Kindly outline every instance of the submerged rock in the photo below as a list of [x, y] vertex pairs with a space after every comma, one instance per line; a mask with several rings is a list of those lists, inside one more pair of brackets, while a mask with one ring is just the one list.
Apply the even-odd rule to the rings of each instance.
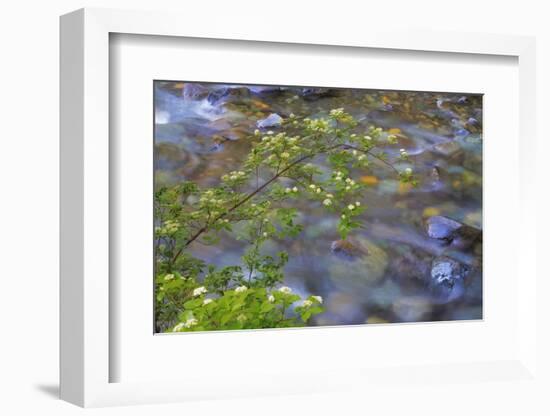
[[439, 143], [433, 146], [434, 151], [445, 156], [454, 158], [462, 156], [462, 150], [460, 144], [455, 141], [449, 141], [447, 142]]
[[277, 114], [276, 113], [272, 113], [267, 117], [261, 120], [257, 121], [257, 127], [263, 129], [271, 127], [277, 127], [281, 125], [283, 120], [283, 118]]
[[352, 261], [358, 258], [362, 255], [368, 255], [368, 248], [364, 247], [354, 244], [347, 240], [336, 240], [331, 243], [331, 250], [334, 254], [342, 259]]
[[447, 256], [439, 256], [433, 260], [430, 275], [430, 287], [438, 300], [445, 302], [449, 302], [458, 299], [464, 295], [466, 284], [466, 278], [471, 268]]
[[346, 288], [351, 288], [358, 291], [365, 290], [366, 285], [380, 282], [383, 278], [388, 265], [388, 256], [384, 250], [372, 242], [363, 238], [359, 237], [354, 239], [340, 240], [332, 242], [331, 247], [332, 254], [329, 267], [331, 279], [336, 286], [344, 283]]

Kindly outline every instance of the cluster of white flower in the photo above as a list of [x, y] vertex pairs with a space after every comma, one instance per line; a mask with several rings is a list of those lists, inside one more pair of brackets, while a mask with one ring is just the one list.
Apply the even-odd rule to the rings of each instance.
[[394, 144], [397, 143], [397, 136], [393, 135], [394, 134], [389, 134], [387, 137], [387, 139], [390, 144]]
[[179, 225], [176, 221], [172, 220], [168, 220], [164, 223], [164, 227], [158, 230], [169, 234], [175, 233], [179, 228]]
[[164, 280], [167, 281], [169, 281], [173, 279], [174, 279], [175, 275], [173, 274], [167, 274], [164, 276]]
[[410, 176], [412, 174], [413, 170], [409, 167], [404, 170], [405, 174]]
[[207, 289], [203, 286], [199, 287], [198, 287], [193, 290], [193, 296], [196, 297], [201, 295], [207, 293]]
[[323, 302], [323, 298], [321, 296], [315, 295], [313, 296], [310, 297], [319, 303], [322, 304]]
[[213, 299], [209, 298], [206, 298], [205, 300], [204, 298], [203, 305], [207, 305], [213, 302]]
[[178, 332], [182, 330], [183, 328], [187, 328], [187, 329], [198, 324], [198, 320], [195, 318], [190, 318], [183, 322], [182, 322], [173, 327], [173, 332]]
[[[241, 179], [247, 174], [243, 171], [231, 171], [228, 176], [229, 180], [235, 181], [236, 180]], [[224, 179], [223, 176], [222, 179]], [[223, 175], [226, 176], [228, 175]]]
[[295, 185], [293, 188], [288, 187], [285, 189], [285, 193], [298, 193], [298, 189]]
[[323, 205], [328, 206], [332, 205], [332, 200], [327, 198], [328, 199], [326, 199], [323, 201]]
[[305, 117], [304, 122], [307, 128], [313, 131], [319, 132], [323, 133], [328, 131], [330, 128], [330, 124], [328, 120], [321, 118], [313, 120]]
[[271, 294], [270, 294], [267, 299], [268, 299], [268, 302], [273, 303], [275, 302], [275, 297]]
[[283, 286], [278, 289], [280, 293], [288, 294], [292, 293], [292, 289], [286, 286]]
[[345, 181], [347, 183], [351, 186], [353, 186], [357, 183], [352, 179], [350, 178], [346, 178]]
[[313, 304], [314, 303], [310, 300], [304, 300], [302, 304], [303, 307], [307, 308], [312, 306]]
[[240, 286], [236, 288], [235, 287], [235, 292], [237, 293], [241, 293], [246, 291], [247, 290], [248, 290], [247, 286], [241, 285], [243, 286]]
[[335, 117], [339, 117], [343, 115], [344, 115], [344, 109], [342, 108], [331, 109], [330, 114], [331, 116], [337, 118]]
[[349, 204], [348, 207], [349, 210], [352, 211], [357, 207], [358, 207], [362, 204], [358, 201], [356, 201], [355, 204]]
[[401, 157], [406, 158], [408, 155], [407, 151], [405, 149], [401, 148], [400, 151], [400, 153]]

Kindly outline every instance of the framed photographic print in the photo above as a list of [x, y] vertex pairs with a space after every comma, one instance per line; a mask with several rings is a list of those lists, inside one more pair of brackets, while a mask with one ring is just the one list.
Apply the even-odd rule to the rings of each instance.
[[437, 36], [386, 29], [350, 30], [327, 38], [320, 28], [303, 37], [297, 29], [282, 33], [270, 24], [251, 27], [247, 36], [233, 33], [229, 24], [210, 29], [194, 22], [181, 26], [179, 15], [87, 9], [61, 17], [62, 120], [61, 125], [61, 241], [61, 397], [82, 407], [275, 394], [375, 389], [396, 382], [429, 390], [429, 383], [465, 382], [473, 388], [483, 382], [538, 383], [535, 373], [536, 321], [534, 243], [535, 217], [530, 215], [534, 191], [528, 181], [531, 164], [534, 112], [525, 110], [535, 91], [533, 39], [520, 37], [441, 33]]

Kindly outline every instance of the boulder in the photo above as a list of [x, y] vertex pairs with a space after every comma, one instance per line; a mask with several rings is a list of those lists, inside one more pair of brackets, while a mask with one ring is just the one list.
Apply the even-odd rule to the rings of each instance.
[[261, 129], [264, 129], [274, 127], [278, 127], [282, 124], [283, 118], [277, 114], [276, 113], [272, 113], [267, 117], [261, 120], [257, 120], [257, 127]]
[[445, 303], [461, 298], [464, 294], [466, 285], [466, 278], [471, 268], [447, 256], [440, 256], [433, 259], [430, 275], [429, 286], [438, 301]]
[[481, 237], [481, 230], [467, 225], [447, 217], [438, 215], [429, 217], [425, 221], [425, 229], [427, 234], [430, 238], [439, 240], [446, 244], [452, 244], [452, 246], [460, 249], [467, 248], [480, 241]]

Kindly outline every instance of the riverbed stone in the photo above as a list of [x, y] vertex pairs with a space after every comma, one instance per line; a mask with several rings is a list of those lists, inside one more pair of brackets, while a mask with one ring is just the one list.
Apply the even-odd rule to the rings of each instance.
[[466, 284], [466, 278], [471, 268], [454, 259], [446, 256], [439, 256], [433, 260], [431, 269], [429, 286], [436, 298], [442, 302], [449, 302], [458, 299], [464, 295]]
[[452, 244], [454, 248], [464, 249], [469, 247], [481, 240], [481, 230], [470, 226], [445, 216], [436, 215], [425, 219], [425, 229], [427, 234], [430, 238], [439, 240], [446, 244]]
[[275, 113], [271, 113], [269, 116], [261, 120], [257, 121], [257, 127], [261, 129], [264, 129], [272, 127], [279, 127], [282, 123], [283, 122], [283, 118], [279, 115]]

